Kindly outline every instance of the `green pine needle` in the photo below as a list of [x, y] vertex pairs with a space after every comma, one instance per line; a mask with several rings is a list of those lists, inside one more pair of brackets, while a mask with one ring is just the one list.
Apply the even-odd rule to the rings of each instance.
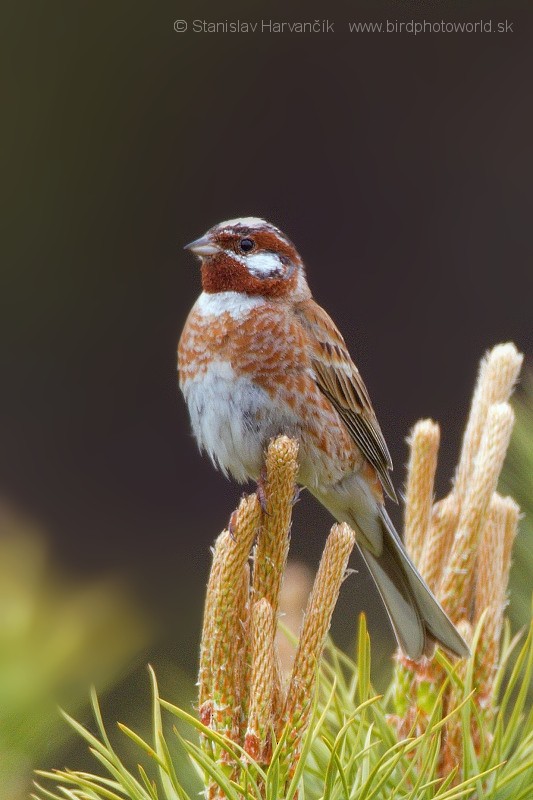
[[[85, 741], [107, 774], [102, 776], [73, 771], [38, 772], [40, 783], [36, 783], [34, 800], [193, 800], [204, 785], [205, 775], [218, 786], [230, 800], [331, 800], [457, 800], [470, 797], [479, 800], [525, 800], [533, 795], [533, 711], [527, 708], [527, 697], [533, 676], [533, 625], [520, 644], [506, 632], [498, 681], [500, 697], [490, 721], [479, 719], [484, 745], [477, 755], [469, 734], [471, 716], [479, 713], [473, 700], [475, 694], [473, 668], [468, 669], [463, 683], [452, 666], [441, 657], [449, 680], [458, 689], [459, 705], [444, 717], [442, 709], [442, 688], [436, 695], [425, 733], [399, 741], [387, 717], [392, 707], [391, 690], [383, 698], [373, 691], [370, 676], [370, 642], [363, 617], [358, 635], [357, 664], [329, 642], [322, 660], [311, 723], [302, 745], [302, 756], [288, 787], [284, 754], [285, 735], [274, 744], [274, 753], [268, 769], [252, 761], [240, 746], [205, 727], [195, 716], [160, 698], [155, 675], [150, 667], [152, 694], [152, 741], [148, 742], [122, 724], [119, 729], [137, 746], [144, 765], [125, 765], [113, 750], [103, 723], [95, 693], [91, 697], [99, 736], [95, 736], [66, 714], [65, 719]], [[463, 728], [463, 760], [449, 776], [438, 776], [439, 754], [446, 720], [452, 715], [458, 715]], [[191, 788], [189, 778], [182, 781], [164, 730], [165, 717], [179, 719], [181, 730], [174, 735], [196, 769], [197, 785]], [[241, 764], [238, 782], [230, 765], [218, 763], [197, 744], [199, 732], [227, 754], [229, 760]], [[506, 669], [512, 649], [518, 650], [511, 669]], [[463, 776], [461, 783], [455, 783], [457, 773]]]

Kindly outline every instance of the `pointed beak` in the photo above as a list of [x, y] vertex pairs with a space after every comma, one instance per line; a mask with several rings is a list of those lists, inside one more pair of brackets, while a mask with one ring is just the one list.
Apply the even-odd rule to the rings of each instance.
[[205, 256], [212, 255], [218, 252], [220, 248], [214, 243], [209, 234], [205, 234], [205, 235], [185, 245], [184, 249], [189, 250], [200, 257]]

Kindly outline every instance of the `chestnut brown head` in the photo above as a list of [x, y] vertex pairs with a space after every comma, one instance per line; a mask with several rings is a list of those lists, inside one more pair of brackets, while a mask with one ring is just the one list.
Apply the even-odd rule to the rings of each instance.
[[304, 266], [293, 244], [278, 228], [262, 219], [253, 217], [225, 221], [212, 227], [205, 235], [185, 246], [201, 259], [202, 283], [205, 292], [235, 291], [268, 297], [285, 297], [297, 291], [305, 285]]

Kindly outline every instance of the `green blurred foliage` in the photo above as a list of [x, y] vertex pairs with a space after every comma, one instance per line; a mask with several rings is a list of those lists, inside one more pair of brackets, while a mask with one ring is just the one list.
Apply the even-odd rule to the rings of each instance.
[[58, 705], [79, 710], [88, 702], [88, 686], [93, 683], [103, 692], [129, 672], [150, 638], [148, 621], [139, 612], [125, 588], [115, 579], [99, 579], [84, 583], [62, 574], [51, 562], [43, 534], [7, 508], [0, 507], [0, 776], [1, 796], [13, 800], [28, 796], [33, 769], [58, 756], [59, 748], [70, 734], [58, 712]]
[[513, 565], [511, 570], [509, 594], [510, 602], [508, 612], [514, 631], [529, 624], [531, 608], [531, 595], [533, 587], [533, 373], [529, 372], [522, 380], [522, 388], [517, 393], [513, 402], [516, 420], [510, 447], [506, 460], [500, 483], [500, 491], [509, 494], [519, 503], [523, 516], [520, 521], [519, 530], [513, 551]]

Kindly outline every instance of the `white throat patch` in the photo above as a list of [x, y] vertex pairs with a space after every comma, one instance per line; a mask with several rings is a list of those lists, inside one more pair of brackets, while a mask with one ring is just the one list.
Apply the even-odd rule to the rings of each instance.
[[219, 316], [224, 313], [229, 313], [232, 318], [237, 321], [243, 319], [253, 309], [260, 305], [264, 302], [263, 298], [256, 296], [250, 296], [241, 292], [229, 291], [210, 293], [202, 292], [195, 305], [195, 310], [200, 312], [204, 316]]

